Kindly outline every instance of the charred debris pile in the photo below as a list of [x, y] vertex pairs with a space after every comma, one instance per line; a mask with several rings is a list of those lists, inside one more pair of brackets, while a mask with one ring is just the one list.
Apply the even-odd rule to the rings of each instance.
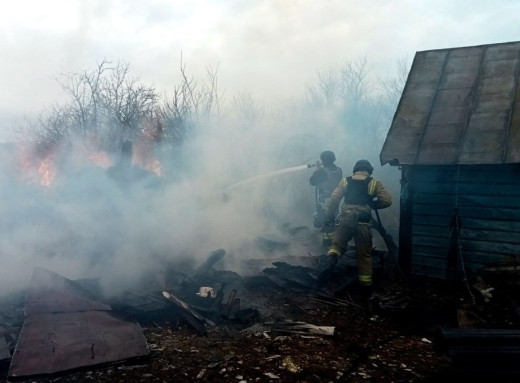
[[[150, 339], [150, 334], [170, 334], [180, 327], [193, 334], [192, 343], [220, 331], [228, 334], [228, 338], [242, 338], [244, 333], [259, 334], [262, 338], [283, 337], [323, 338], [332, 357], [343, 361], [350, 374], [381, 374], [381, 362], [374, 359], [396, 339], [407, 339], [400, 352], [408, 358], [411, 347], [431, 348], [431, 354], [401, 364], [415, 363], [416, 371], [439, 368], [437, 373], [480, 374], [517, 377], [520, 372], [516, 362], [520, 354], [520, 312], [516, 268], [489, 268], [465, 281], [453, 281], [411, 278], [403, 275], [388, 252], [374, 250], [375, 285], [372, 297], [358, 296], [354, 282], [356, 278], [355, 249], [351, 248], [336, 266], [327, 282], [319, 284], [316, 275], [322, 256], [310, 253], [303, 257], [289, 256], [290, 243], [276, 238], [259, 237], [255, 245], [266, 251], [266, 259], [250, 259], [242, 261], [252, 272], [248, 276], [218, 268], [227, 251], [219, 248], [210, 253], [204, 262], [187, 270], [179, 265], [170, 264], [147, 276], [134, 289], [109, 297], [103, 296], [96, 280], [70, 280], [49, 270], [35, 267], [28, 291], [2, 298], [0, 305], [0, 354], [6, 378], [10, 380], [69, 374], [79, 370], [104, 368], [108, 365], [148, 366], [160, 353], [154, 344], [161, 340]], [[378, 323], [379, 340], [364, 345], [366, 326]], [[337, 356], [335, 352], [343, 354], [346, 343], [351, 351], [353, 338], [364, 346], [349, 357]], [[294, 241], [314, 235], [306, 228], [289, 229]], [[209, 367], [199, 366], [202, 380]], [[359, 372], [356, 364], [370, 363]], [[298, 354], [302, 351], [296, 347], [291, 352]], [[246, 342], [259, 342], [247, 337]], [[423, 381], [416, 376], [410, 381]], [[302, 360], [299, 370], [305, 369]]]

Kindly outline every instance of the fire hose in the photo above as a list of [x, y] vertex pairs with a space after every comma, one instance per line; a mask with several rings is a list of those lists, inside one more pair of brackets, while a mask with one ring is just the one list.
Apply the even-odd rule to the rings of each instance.
[[406, 276], [402, 270], [398, 262], [397, 257], [398, 251], [398, 247], [391, 236], [387, 232], [382, 223], [379, 213], [378, 209], [374, 209], [376, 214], [377, 222], [376, 230], [379, 232], [384, 241], [389, 253], [390, 257], [395, 264], [396, 267], [404, 281], [409, 282]]

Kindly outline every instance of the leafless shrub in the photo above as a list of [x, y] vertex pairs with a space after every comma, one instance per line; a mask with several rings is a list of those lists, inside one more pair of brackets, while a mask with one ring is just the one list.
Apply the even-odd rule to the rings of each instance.
[[180, 70], [181, 74], [181, 82], [173, 90], [173, 94], [161, 109], [161, 116], [164, 126], [165, 140], [171, 145], [175, 147], [182, 147], [194, 132], [197, 127], [213, 118], [218, 118], [220, 110], [220, 99], [222, 96], [219, 92], [218, 85], [217, 69], [208, 68], [206, 81], [198, 81], [187, 73], [185, 66], [181, 60]]
[[129, 64], [103, 60], [92, 70], [87, 70], [77, 73], [61, 74], [57, 79], [62, 88], [69, 96], [69, 101], [63, 105], [55, 105], [42, 112], [36, 120], [29, 121], [18, 133], [30, 141], [58, 146], [62, 142], [72, 137], [86, 140], [97, 145], [94, 149], [117, 153], [125, 140], [148, 142], [147, 147], [160, 142], [162, 150], [168, 149], [181, 151], [183, 146], [195, 129], [200, 123], [218, 115], [220, 98], [216, 70], [208, 69], [206, 81], [198, 82], [187, 74], [185, 66], [181, 60], [181, 82], [174, 87], [172, 99], [163, 104], [154, 86], [142, 84], [138, 78], [131, 77]]

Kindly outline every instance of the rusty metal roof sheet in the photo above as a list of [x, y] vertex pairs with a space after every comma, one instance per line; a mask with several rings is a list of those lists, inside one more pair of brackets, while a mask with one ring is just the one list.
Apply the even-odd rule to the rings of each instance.
[[149, 351], [145, 337], [139, 324], [120, 320], [112, 315], [109, 306], [96, 300], [78, 284], [51, 271], [35, 267], [25, 304], [25, 320], [14, 351], [8, 373], [9, 377], [22, 377], [49, 374], [100, 364], [148, 355]]
[[149, 351], [146, 341], [138, 324], [123, 321], [116, 318], [106, 311], [87, 311], [72, 313], [45, 313], [31, 315], [25, 319], [11, 362], [8, 373], [8, 377], [17, 377], [49, 374], [84, 367], [148, 355]]
[[520, 163], [520, 89], [518, 85], [520, 66], [520, 42], [496, 44], [417, 52], [415, 57], [395, 115], [380, 155], [381, 164], [427, 164], [431, 165], [450, 164], [487, 164]]
[[94, 310], [112, 310], [109, 305], [96, 301], [92, 295], [78, 284], [54, 272], [36, 266], [33, 272], [29, 289], [26, 296], [25, 309], [25, 314], [28, 315], [41, 313], [72, 312], [76, 312]]

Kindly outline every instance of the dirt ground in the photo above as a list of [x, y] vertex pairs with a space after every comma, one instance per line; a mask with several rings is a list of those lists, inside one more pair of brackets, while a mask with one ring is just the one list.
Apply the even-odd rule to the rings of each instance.
[[[365, 300], [346, 293], [331, 304], [318, 301], [313, 295], [264, 287], [247, 290], [248, 297], [262, 308], [261, 319], [250, 323], [227, 321], [208, 327], [208, 335], [200, 335], [180, 320], [143, 323], [144, 333], [152, 353], [147, 357], [117, 364], [63, 374], [59, 376], [26, 379], [31, 382], [236, 382], [437, 382], [444, 381], [452, 374], [449, 357], [435, 352], [432, 343], [436, 325], [453, 320], [445, 308], [430, 306], [428, 311], [411, 309], [386, 311], [369, 308]], [[288, 333], [275, 324], [285, 320], [299, 321], [319, 326], [334, 326], [334, 336], [315, 335], [308, 333]], [[399, 286], [380, 286], [380, 296], [402, 292]], [[1, 381], [6, 383], [5, 374]], [[438, 305], [450, 305], [445, 302]]]
[[[481, 322], [474, 325], [495, 328], [519, 328], [518, 315], [496, 298], [487, 301], [464, 282], [433, 281], [424, 279], [404, 280], [394, 273], [377, 275], [373, 299], [360, 295], [355, 288], [334, 289], [337, 285], [325, 286], [323, 290], [311, 290], [265, 283], [242, 283], [239, 295], [244, 297], [244, 306], [258, 310], [258, 315], [243, 321], [222, 318], [214, 326], [206, 325], [207, 335], [201, 335], [181, 319], [168, 317], [140, 322], [151, 353], [147, 357], [44, 377], [23, 379], [29, 382], [301, 382], [440, 382], [474, 380], [481, 378], [478, 371], [462, 372], [453, 368], [452, 361], [447, 354], [436, 350], [435, 339], [441, 327], [458, 327], [457, 309], [475, 313]], [[7, 323], [19, 324], [23, 316], [22, 296], [17, 301], [3, 302], [1, 311], [10, 313]], [[293, 321], [334, 329], [332, 335], [323, 335], [295, 329]], [[484, 380], [512, 382], [517, 378], [488, 376]], [[0, 382], [7, 382], [8, 365], [4, 364]], [[10, 332], [14, 338], [16, 329], [4, 329], [5, 334]]]
[[[420, 382], [435, 378], [450, 366], [447, 357], [436, 355], [429, 340], [389, 318], [370, 313], [362, 307], [339, 307], [312, 301], [304, 296], [287, 297], [286, 293], [276, 292], [262, 296], [261, 300], [273, 310], [273, 317], [264, 317], [262, 323], [248, 324], [225, 323], [208, 329], [207, 336], [199, 335], [181, 322], [150, 324], [143, 328], [151, 353], [149, 357], [119, 365], [114, 365], [45, 378], [26, 380], [33, 382], [139, 382], [144, 381], [167, 382], [317, 382], [341, 381], [360, 382], [374, 381], [397, 382]], [[290, 334], [274, 331], [270, 326], [263, 323], [282, 319], [307, 322], [319, 326], [335, 326], [334, 336], [318, 336], [310, 334]]]

